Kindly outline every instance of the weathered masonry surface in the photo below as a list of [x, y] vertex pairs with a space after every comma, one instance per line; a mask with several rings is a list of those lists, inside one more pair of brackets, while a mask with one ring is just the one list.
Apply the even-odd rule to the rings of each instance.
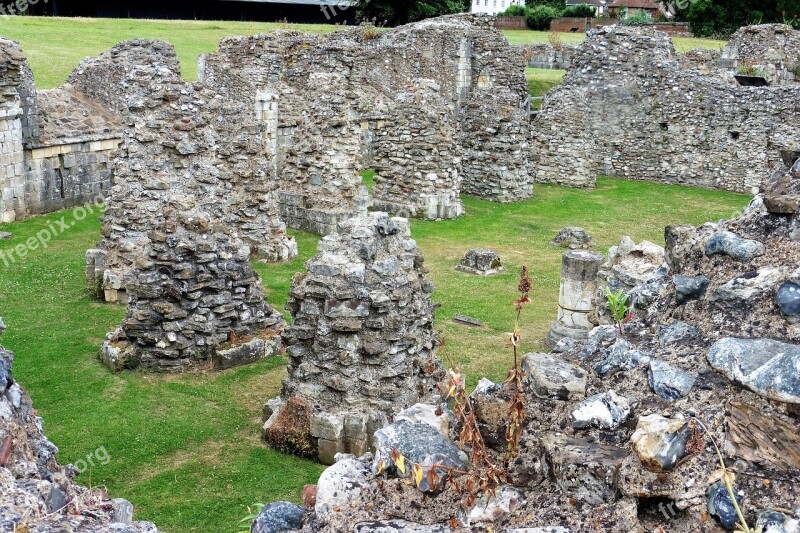
[[0, 38], [0, 164], [0, 222], [10, 222], [29, 215], [49, 212], [102, 199], [114, 182], [109, 161], [120, 142], [121, 124], [116, 116], [66, 86], [55, 90], [37, 92], [30, 69], [18, 44]]
[[[277, 196], [283, 218], [292, 226], [328, 234], [345, 218], [366, 213], [367, 203], [359, 172], [376, 166], [374, 201], [383, 209], [424, 218], [452, 218], [462, 213], [458, 199], [462, 191], [503, 202], [531, 197], [532, 183], [527, 164], [529, 158], [528, 99], [521, 57], [492, 26], [489, 17], [462, 15], [433, 19], [383, 32], [367, 27], [353, 28], [320, 37], [288, 32], [222, 40], [219, 52], [201, 59], [201, 80], [221, 94], [254, 107], [267, 130], [264, 146], [280, 184]], [[386, 142], [391, 140], [396, 153], [388, 153]]]
[[681, 68], [677, 55], [667, 34], [622, 27], [610, 27], [590, 31], [586, 40], [577, 47], [563, 84], [548, 94], [533, 124], [536, 180], [574, 186], [593, 186], [597, 175], [604, 175], [747, 192], [756, 187], [763, 187], [773, 173], [785, 171], [800, 153], [800, 84], [764, 87], [742, 87], [718, 74], [703, 75], [694, 70]]

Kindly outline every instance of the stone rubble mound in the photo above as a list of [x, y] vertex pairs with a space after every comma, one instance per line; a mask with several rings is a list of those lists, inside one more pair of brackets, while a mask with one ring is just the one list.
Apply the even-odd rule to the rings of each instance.
[[136, 262], [124, 279], [129, 298], [128, 314], [117, 331], [110, 334], [101, 351], [101, 361], [114, 370], [141, 368], [148, 371], [177, 372], [216, 368], [223, 369], [255, 361], [275, 353], [281, 348], [280, 333], [284, 324], [283, 316], [266, 303], [259, 276], [249, 263], [249, 248], [229, 229], [198, 212], [166, 211], [164, 226], [153, 228], [148, 234], [148, 247], [140, 252]]
[[[148, 522], [136, 522], [132, 520], [133, 506], [124, 499], [112, 499], [103, 491], [84, 488], [73, 481], [79, 472], [73, 465], [62, 466], [57, 461], [58, 448], [42, 433], [43, 422], [34, 409], [29, 394], [13, 379], [12, 370], [14, 354], [0, 346], [0, 532], [69, 533], [158, 533], [156, 526]], [[5, 328], [0, 317], [0, 336]]]
[[[796, 430], [800, 421], [800, 327], [795, 286], [800, 282], [800, 211], [793, 207], [800, 198], [800, 174], [792, 169], [769, 185], [739, 217], [712, 224], [666, 228], [667, 247], [655, 256], [666, 259], [668, 267], [655, 266], [641, 285], [622, 288], [636, 295], [633, 319], [620, 330], [609, 324], [594, 327], [586, 340], [563, 339], [550, 354], [534, 353], [523, 356], [528, 414], [519, 457], [509, 467], [509, 485], [498, 488], [496, 496], [467, 513], [459, 511], [459, 496], [450, 489], [427, 495], [403, 482], [398, 471], [376, 478], [367, 473], [377, 458], [368, 453], [359, 459], [345, 455], [321, 477], [315, 507], [308, 509], [297, 531], [565, 531], [574, 533], [616, 531], [722, 532], [732, 530], [738, 518], [717, 473], [720, 468], [712, 437], [736, 475], [736, 497], [751, 528], [786, 533], [797, 531], [800, 523], [800, 436]], [[508, 390], [483, 379], [472, 397], [481, 430], [499, 461], [505, 448], [497, 429], [503, 429]], [[439, 443], [423, 450], [412, 424], [393, 424], [393, 441], [418, 458], [444, 448]], [[451, 428], [450, 439], [456, 441], [458, 424]], [[427, 470], [438, 468], [427, 459]], [[649, 245], [640, 248], [642, 258]]]

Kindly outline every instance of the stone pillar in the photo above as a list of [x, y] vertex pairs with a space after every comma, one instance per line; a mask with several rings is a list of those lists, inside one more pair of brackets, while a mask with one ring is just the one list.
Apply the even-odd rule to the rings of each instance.
[[593, 326], [589, 320], [589, 316], [593, 309], [593, 300], [597, 287], [598, 272], [604, 260], [604, 255], [595, 252], [580, 250], [575, 250], [564, 253], [562, 260], [562, 269], [559, 301], [558, 318], [553, 323], [546, 342], [550, 347], [555, 346], [561, 339], [566, 337], [577, 340], [585, 340]]
[[385, 213], [373, 213], [365, 217], [353, 218], [339, 225], [339, 231], [320, 240], [318, 255], [305, 264], [309, 272], [294, 276], [287, 307], [294, 319], [283, 335], [289, 360], [288, 379], [284, 381], [281, 397], [270, 401], [265, 408], [264, 439], [274, 448], [304, 456], [317, 457], [321, 462], [331, 464], [337, 451], [360, 455], [374, 448], [373, 435], [397, 411], [437, 397], [436, 385], [441, 377], [441, 366], [434, 354], [439, 339], [434, 327], [433, 285], [427, 278], [422, 255], [411, 238], [408, 220], [391, 218]]

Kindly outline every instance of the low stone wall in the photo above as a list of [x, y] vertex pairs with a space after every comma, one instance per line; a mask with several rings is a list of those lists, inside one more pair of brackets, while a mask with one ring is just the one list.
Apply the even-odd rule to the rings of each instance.
[[550, 69], [566, 70], [569, 66], [575, 51], [575, 46], [563, 44], [557, 48], [549, 43], [532, 43], [534, 44], [521, 45], [517, 47], [524, 58], [527, 66], [531, 68]]
[[645, 24], [644, 23], [643, 27], [654, 30], [664, 32], [673, 37], [692, 37], [693, 35], [690, 28], [689, 23], [673, 22], [674, 23], [662, 22], [654, 22]]
[[587, 29], [591, 28], [591, 18], [577, 17], [558, 17], [551, 20], [549, 31], [559, 32], [584, 33]]
[[26, 213], [25, 192], [24, 155], [22, 140], [21, 110], [17, 102], [5, 103], [0, 110], [0, 162], [0, 222], [12, 222]]
[[[603, 18], [561, 17], [552, 19], [550, 26], [550, 31], [561, 32], [582, 33], [590, 29], [594, 29], [619, 24], [620, 19]], [[679, 23], [653, 22], [641, 25], [640, 27], [664, 32], [672, 36], [692, 36], [688, 23]]]
[[13, 42], [0, 39], [0, 160], [0, 222], [11, 222], [29, 215], [46, 213], [102, 199], [113, 184], [113, 173], [110, 167], [110, 160], [121, 140], [121, 124], [113, 114], [67, 87], [37, 92], [31, 72], [18, 45]]

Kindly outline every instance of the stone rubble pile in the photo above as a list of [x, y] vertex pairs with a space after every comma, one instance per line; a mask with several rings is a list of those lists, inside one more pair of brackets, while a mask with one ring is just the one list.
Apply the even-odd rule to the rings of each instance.
[[316, 456], [323, 462], [332, 463], [337, 452], [346, 452], [361, 455], [374, 448], [373, 433], [385, 425], [388, 415], [431, 397], [441, 374], [440, 365], [434, 354], [439, 335], [434, 329], [433, 285], [425, 276], [422, 255], [411, 238], [408, 221], [381, 213], [374, 213], [366, 217], [352, 219], [340, 224], [338, 233], [323, 238], [319, 244], [319, 253], [305, 265], [308, 272], [294, 276], [287, 307], [294, 319], [282, 334], [289, 359], [289, 378], [284, 382], [281, 396], [265, 405], [265, 440], [275, 447], [304, 455]]
[[[797, 531], [800, 520], [798, 489], [800, 482], [800, 384], [797, 369], [800, 364], [800, 293], [794, 289], [800, 282], [800, 204], [800, 162], [787, 175], [775, 179], [738, 218], [696, 227], [667, 227], [667, 248], [630, 244], [621, 246], [643, 265], [651, 251], [650, 278], [629, 280], [637, 286], [620, 285], [635, 296], [634, 318], [620, 330], [609, 324], [594, 327], [585, 340], [562, 339], [551, 353], [529, 353], [522, 358], [528, 415], [518, 457], [510, 464], [508, 484], [467, 513], [459, 511], [459, 495], [450, 489], [426, 494], [402, 481], [402, 472], [391, 468], [382, 477], [371, 476], [387, 450], [358, 457], [343, 455], [320, 479], [316, 500], [296, 525], [296, 531], [419, 531], [540, 531], [581, 532], [629, 531], [720, 532], [733, 530], [738, 518], [718, 475], [720, 466], [712, 440], [719, 445], [727, 466], [736, 473], [735, 496], [751, 529], [789, 533]], [[381, 440], [422, 462], [424, 471], [437, 470], [437, 464], [458, 464], [458, 457], [433, 436], [443, 435], [440, 423], [428, 416], [425, 431], [408, 422], [395, 422]], [[471, 397], [482, 434], [499, 462], [506, 447], [502, 437], [509, 390], [483, 379]], [[456, 441], [458, 423], [449, 425], [449, 441]], [[427, 409], [445, 415], [446, 408], [432, 403]]]
[[[0, 346], [0, 531], [7, 532], [112, 533], [158, 533], [156, 526], [150, 522], [133, 522], [133, 506], [124, 499], [110, 499], [104, 491], [81, 487], [72, 480], [79, 474], [73, 465], [61, 466], [57, 459], [58, 450], [42, 431], [43, 422], [34, 409], [29, 394], [13, 379], [12, 370], [14, 354]], [[5, 328], [0, 317], [0, 336]]]
[[484, 249], [472, 249], [467, 252], [454, 269], [458, 271], [483, 276], [491, 276], [506, 271], [502, 264], [499, 256], [495, 251]]

